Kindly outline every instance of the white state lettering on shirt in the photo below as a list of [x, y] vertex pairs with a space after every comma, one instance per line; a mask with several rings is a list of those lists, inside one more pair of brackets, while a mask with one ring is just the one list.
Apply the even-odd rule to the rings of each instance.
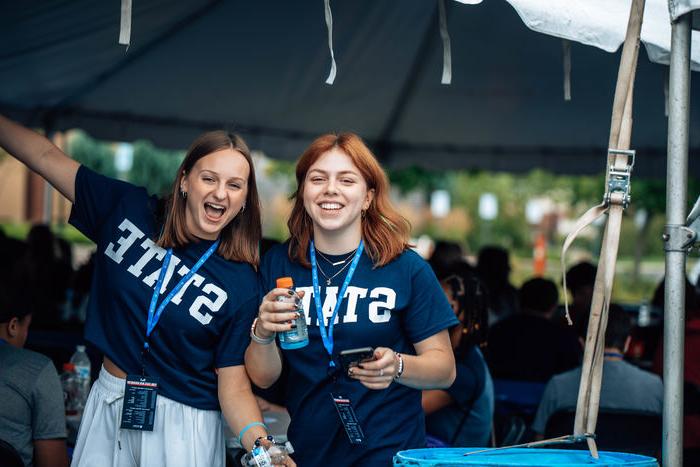
[[208, 313], [201, 313], [199, 310], [203, 305], [212, 312], [216, 312], [220, 310], [221, 306], [227, 301], [227, 293], [217, 286], [211, 283], [207, 283], [201, 290], [206, 294], [213, 292], [216, 296], [216, 300], [213, 301], [203, 295], [197, 297], [192, 304], [189, 310], [190, 315], [197, 319], [201, 324], [206, 325], [212, 320], [212, 315]]
[[[168, 266], [164, 280], [159, 293], [162, 294], [166, 291], [168, 285], [173, 275], [174, 271], [176, 267], [181, 261], [176, 255], [172, 255], [171, 260]], [[159, 277], [162, 266], [161, 263], [158, 268], [154, 270], [151, 274], [145, 277], [142, 281], [149, 287], [154, 288], [157, 281]]]
[[304, 295], [302, 299], [302, 306], [305, 311], [305, 315], [307, 326], [311, 326], [312, 316], [315, 316], [317, 314], [311, 312], [311, 301], [313, 294], [313, 287], [298, 287], [294, 289], [298, 292], [304, 291]]
[[148, 238], [143, 241], [141, 245], [146, 251], [136, 263], [128, 267], [127, 270], [137, 278], [142, 274], [144, 266], [146, 266], [156, 255], [161, 262], [164, 258], [166, 250], [156, 244], [150, 239]]
[[143, 237], [146, 235], [128, 219], [125, 218], [118, 227], [121, 231], [129, 230], [129, 234], [125, 237], [121, 237], [116, 241], [120, 246], [116, 251], [114, 248], [114, 243], [110, 242], [105, 249], [105, 255], [112, 259], [118, 264], [123, 260], [123, 256], [127, 249], [132, 246], [135, 241]]
[[[188, 280], [187, 280], [179, 292], [172, 298], [172, 302], [176, 305], [180, 304], [185, 293], [189, 287], [193, 282], [196, 287], [200, 287], [204, 281], [204, 277], [196, 273]], [[189, 271], [189, 268], [183, 265], [178, 271], [178, 274], [184, 277]]]
[[[326, 287], [326, 296], [324, 302], [322, 306], [322, 312], [325, 326], [328, 326], [330, 318], [332, 317], [337, 300], [338, 287]], [[340, 316], [336, 316], [332, 324], [337, 324]]]
[[343, 323], [357, 323], [357, 317], [356, 310], [358, 299], [363, 298], [367, 296], [368, 289], [359, 287], [349, 286], [347, 289], [345, 296], [345, 300], [347, 300], [347, 310], [345, 315], [343, 318]]
[[369, 310], [368, 314], [371, 322], [376, 323], [388, 322], [391, 318], [391, 310], [395, 307], [396, 297], [396, 292], [392, 289], [384, 287], [373, 288], [370, 294], [370, 298], [380, 298], [380, 294], [386, 296], [386, 301], [383, 302], [379, 301], [374, 301], [369, 304]]

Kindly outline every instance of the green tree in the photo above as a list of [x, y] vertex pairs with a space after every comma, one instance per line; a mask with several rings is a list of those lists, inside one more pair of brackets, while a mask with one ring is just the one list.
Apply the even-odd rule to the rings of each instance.
[[140, 140], [133, 143], [133, 165], [128, 175], [128, 180], [137, 185], [146, 187], [148, 192], [159, 196], [166, 196], [170, 191], [179, 166], [184, 158], [185, 151], [172, 151], [156, 148], [150, 141]]
[[117, 177], [117, 172], [114, 163], [114, 150], [110, 144], [94, 139], [89, 136], [81, 130], [76, 130], [68, 140], [68, 152], [76, 160], [87, 167], [101, 174], [111, 177]]

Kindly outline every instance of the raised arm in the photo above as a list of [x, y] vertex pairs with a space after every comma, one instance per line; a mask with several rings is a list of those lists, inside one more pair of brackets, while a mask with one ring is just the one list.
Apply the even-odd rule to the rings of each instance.
[[72, 202], [75, 202], [75, 178], [80, 164], [66, 155], [45, 137], [14, 122], [0, 115], [0, 146], [11, 155], [28, 166], [32, 170], [40, 175]]

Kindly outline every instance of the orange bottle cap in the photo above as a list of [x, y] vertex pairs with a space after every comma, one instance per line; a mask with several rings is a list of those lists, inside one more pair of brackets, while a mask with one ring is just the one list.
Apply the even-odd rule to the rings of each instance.
[[282, 277], [277, 279], [276, 284], [277, 288], [292, 288], [293, 286], [293, 279], [290, 277]]

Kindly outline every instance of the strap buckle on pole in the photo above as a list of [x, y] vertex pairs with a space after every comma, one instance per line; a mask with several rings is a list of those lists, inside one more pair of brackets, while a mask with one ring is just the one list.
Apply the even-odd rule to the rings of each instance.
[[670, 224], [665, 226], [663, 235], [664, 245], [664, 250], [668, 252], [680, 252], [689, 253], [695, 247], [700, 248], [700, 198], [699, 196], [686, 221], [686, 225], [680, 225]]
[[[607, 190], [604, 196], [604, 203], [607, 207], [612, 204], [622, 204], [623, 208], [627, 208], [631, 199], [631, 185], [630, 181], [632, 169], [635, 161], [635, 150], [630, 150], [608, 149], [608, 165]], [[620, 156], [626, 156], [628, 159], [620, 161]]]

